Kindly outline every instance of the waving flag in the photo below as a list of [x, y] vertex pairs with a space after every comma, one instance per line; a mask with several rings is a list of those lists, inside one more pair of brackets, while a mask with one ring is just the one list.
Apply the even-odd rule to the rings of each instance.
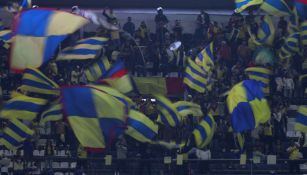
[[299, 47], [300, 42], [299, 44], [300, 34], [298, 33], [294, 33], [289, 36], [288, 37], [285, 42], [283, 46], [281, 47], [280, 51], [280, 55], [282, 59], [290, 57], [296, 54], [297, 53], [299, 53], [300, 45]]
[[24, 91], [42, 95], [48, 95], [59, 96], [60, 93], [59, 88], [59, 87], [54, 81], [50, 79], [37, 69], [33, 68], [27, 68], [24, 73], [23, 76], [22, 80], [22, 84], [19, 88], [19, 89]]
[[32, 8], [32, 0], [21, 0], [19, 4], [19, 10], [27, 9], [28, 8]]
[[247, 8], [251, 6], [258, 5], [264, 2], [262, 1], [264, 0], [235, 0], [236, 6], [235, 12], [237, 13], [241, 13], [243, 11]]
[[2, 134], [0, 137], [0, 143], [6, 147], [7, 149], [14, 150], [21, 146], [23, 141], [29, 138], [31, 138], [34, 133], [34, 131], [29, 128], [29, 127], [19, 120], [17, 119], [10, 119], [8, 124], [4, 129]]
[[202, 116], [203, 116], [203, 115], [200, 105], [190, 102], [184, 101], [183, 101], [179, 101], [175, 103], [174, 104], [178, 112], [181, 117], [185, 117], [189, 115], [198, 116], [196, 117]]
[[127, 93], [132, 91], [133, 89], [132, 82], [127, 70], [126, 70], [123, 62], [119, 60], [118, 61], [111, 66], [111, 67], [106, 73], [101, 82], [105, 82], [111, 86], [112, 87], [123, 93]]
[[291, 15], [289, 19], [288, 28], [288, 32], [291, 34], [299, 31], [299, 18], [298, 13], [296, 7], [293, 7], [293, 9]]
[[295, 130], [298, 131], [302, 132], [307, 133], [307, 106], [299, 106], [296, 117], [295, 124]]
[[267, 17], [266, 15], [260, 25], [260, 29], [259, 27], [258, 32], [257, 38], [252, 34], [251, 33], [249, 29], [249, 32], [251, 36], [251, 37], [255, 44], [260, 45], [266, 44], [267, 45], [272, 45], [274, 40], [275, 34], [275, 28], [271, 17], [267, 15]]
[[263, 83], [264, 85], [263, 92], [267, 95], [268, 95], [270, 91], [270, 86], [269, 88], [270, 82], [270, 76], [272, 75], [272, 71], [266, 68], [258, 67], [252, 67], [245, 69], [245, 71], [248, 75], [249, 79], [259, 81]]
[[101, 37], [90, 37], [92, 38], [88, 38], [78, 41], [74, 46], [66, 48], [61, 52], [57, 58], [57, 60], [80, 60], [91, 59], [95, 59], [97, 55], [104, 45], [108, 40], [107, 38]]
[[11, 69], [17, 71], [21, 71], [28, 67], [32, 67], [37, 68], [49, 60], [53, 57], [58, 46], [68, 35], [74, 32], [84, 25], [88, 23], [88, 20], [80, 16], [76, 15], [64, 11], [41, 9], [37, 8], [21, 12], [15, 19], [14, 23], [13, 32], [16, 35], [12, 46], [10, 62]]
[[296, 8], [299, 16], [302, 20], [306, 20], [307, 18], [307, 1], [305, 0], [295, 0], [294, 5]]
[[98, 61], [94, 63], [86, 69], [85, 70], [84, 72], [86, 77], [89, 82], [95, 82], [100, 79], [102, 79], [110, 68], [110, 64], [107, 58], [105, 57], [102, 58], [97, 60]]
[[190, 59], [188, 59], [188, 66], [186, 67], [184, 79], [184, 83], [188, 85], [190, 88], [195, 90], [198, 92], [203, 93], [207, 90], [209, 90], [208, 85], [209, 85], [208, 74], [199, 66], [193, 61]]
[[246, 130], [250, 130], [255, 128], [261, 123], [265, 123], [269, 119], [271, 114], [269, 106], [262, 90], [263, 86], [263, 83], [258, 81], [252, 80], [244, 80], [244, 81], [235, 85], [230, 91], [227, 98], [227, 103], [228, 109], [231, 115], [231, 121], [232, 127], [235, 132], [241, 132]]
[[64, 114], [65, 114], [70, 125], [77, 138], [82, 146], [93, 149], [102, 149], [106, 147], [111, 145], [112, 141], [122, 134], [124, 133], [126, 119], [128, 115], [125, 105], [121, 101], [114, 97], [100, 90], [89, 87], [81, 86], [79, 87], [70, 87], [62, 88], [62, 93]]
[[170, 100], [165, 97], [161, 95], [154, 95], [157, 101], [157, 107], [159, 115], [158, 120], [160, 122], [167, 126], [174, 127], [178, 125], [182, 120], [182, 119], [177, 111], [176, 107], [175, 106]]
[[10, 43], [12, 38], [13, 38], [13, 34], [12, 34], [11, 30], [0, 30], [0, 46], [5, 47], [3, 48], [9, 49], [10, 45], [8, 44]]
[[245, 137], [243, 133], [238, 133], [234, 136], [236, 136], [236, 139], [238, 143], [239, 149], [240, 147], [240, 153], [243, 153], [245, 150], [244, 146], [245, 148]]
[[307, 44], [307, 21], [306, 21], [302, 23], [301, 24], [300, 32], [301, 36], [301, 40], [302, 44], [306, 46]]
[[283, 0], [265, 0], [260, 7], [263, 10], [269, 14], [275, 16], [289, 16], [291, 13], [291, 11], [289, 7], [285, 1]]
[[211, 73], [212, 69], [214, 66], [214, 62], [213, 47], [213, 43], [212, 41], [209, 45], [198, 54], [195, 60], [196, 64], [197, 64], [203, 68], [206, 72]]
[[129, 116], [127, 122], [128, 129], [124, 133], [132, 137], [138, 141], [141, 142], [152, 142], [155, 137], [157, 136], [158, 132], [158, 125], [157, 125], [146, 116], [143, 114], [139, 112], [134, 110], [130, 110]]
[[31, 121], [35, 119], [39, 113], [43, 111], [44, 108], [48, 101], [44, 99], [31, 97], [20, 94], [18, 94], [18, 95], [8, 101], [4, 106], [0, 113], [0, 118], [9, 119], [14, 119], [14, 118]]
[[62, 106], [62, 104], [60, 103], [54, 103], [56, 104], [51, 104], [49, 108], [42, 112], [40, 119], [39, 125], [43, 127], [45, 127], [45, 124], [48, 122], [54, 121], [58, 121], [63, 119]]
[[212, 116], [211, 115], [207, 115], [209, 116], [204, 117], [201, 121], [196, 127], [193, 131], [193, 135], [195, 140], [196, 147], [200, 149], [201, 149], [208, 145], [211, 141], [213, 137], [215, 130], [216, 125], [214, 120]]

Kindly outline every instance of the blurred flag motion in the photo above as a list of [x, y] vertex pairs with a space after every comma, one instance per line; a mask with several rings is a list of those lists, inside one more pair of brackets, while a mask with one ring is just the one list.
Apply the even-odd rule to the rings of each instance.
[[10, 45], [9, 43], [10, 43], [13, 37], [13, 35], [11, 31], [12, 30], [1, 30], [0, 28], [0, 46], [5, 47], [3, 48], [9, 49]]
[[306, 46], [307, 44], [307, 21], [303, 22], [302, 21], [300, 31], [301, 37], [301, 41], [304, 46]]
[[305, 0], [294, 0], [294, 6], [296, 7], [297, 11], [298, 14], [301, 19], [302, 21], [303, 19], [303, 21], [307, 19], [307, 1]]
[[91, 65], [86, 69], [85, 68], [84, 73], [88, 82], [95, 82], [100, 79], [102, 79], [110, 68], [110, 64], [107, 58], [105, 57], [98, 59], [96, 62]]
[[0, 137], [0, 143], [6, 147], [6, 148], [11, 150], [15, 150], [22, 145], [22, 142], [27, 139], [31, 138], [34, 133], [35, 132], [31, 129], [20, 120], [16, 119], [10, 119], [7, 125], [4, 129], [2, 134]]
[[13, 70], [19, 71], [23, 70], [28, 67], [32, 67], [36, 68], [41, 66], [41, 65], [49, 60], [54, 56], [59, 44], [68, 36], [66, 35], [73, 33], [81, 27], [89, 22], [88, 20], [80, 16], [69, 13], [64, 11], [43, 9], [36, 8], [31, 10], [23, 11], [14, 19], [13, 33], [15, 34], [15, 38], [13, 42], [10, 61], [10, 65]]
[[298, 110], [297, 111], [295, 123], [294, 128], [297, 132], [298, 131], [302, 132], [307, 133], [307, 106], [303, 105], [305, 106], [299, 106]]
[[285, 1], [283, 0], [264, 0], [264, 1], [260, 7], [263, 10], [271, 15], [276, 16], [289, 16], [291, 13], [291, 11], [289, 7]]
[[66, 48], [58, 55], [57, 60], [80, 60], [91, 59], [95, 59], [97, 55], [104, 45], [108, 40], [107, 38], [101, 37], [93, 37], [89, 38], [83, 39], [79, 41], [73, 46]]
[[230, 91], [227, 98], [227, 103], [228, 109], [231, 115], [231, 121], [232, 127], [235, 132], [241, 132], [246, 130], [250, 130], [255, 128], [261, 123], [265, 123], [270, 117], [271, 113], [270, 108], [262, 90], [263, 86], [263, 83], [258, 81], [252, 80], [244, 80], [233, 87]]
[[138, 141], [143, 142], [152, 142], [155, 137], [157, 136], [158, 132], [158, 125], [157, 125], [146, 116], [140, 112], [134, 110], [130, 110], [129, 116], [127, 122], [128, 129], [124, 133], [132, 137]]
[[19, 3], [19, 10], [27, 9], [28, 8], [32, 8], [32, 0], [21, 0]]
[[72, 129], [80, 143], [84, 147], [95, 149], [102, 149], [109, 145], [120, 135], [124, 133], [126, 120], [128, 115], [125, 105], [121, 101], [114, 97], [98, 89], [93, 88], [89, 87], [81, 86], [79, 87], [72, 87], [62, 88], [62, 93], [64, 114], [67, 115], [67, 119]]
[[195, 60], [196, 64], [202, 67], [206, 72], [210, 74], [214, 66], [214, 62], [213, 47], [213, 43], [212, 41], [209, 45], [198, 54]]
[[241, 13], [243, 11], [247, 8], [254, 5], [259, 5], [264, 1], [262, 0], [235, 0], [236, 6], [235, 12], [237, 13]]
[[27, 92], [36, 93], [34, 94], [52, 95], [59, 96], [60, 92], [59, 87], [54, 81], [50, 79], [37, 69], [33, 68], [27, 68], [24, 72], [22, 79], [22, 85], [18, 88], [21, 90]]
[[173, 127], [178, 126], [182, 119], [177, 111], [177, 110], [174, 104], [168, 99], [162, 95], [157, 95], [159, 94], [153, 96], [157, 99], [157, 107], [159, 115], [158, 120], [158, 121], [167, 126]]
[[266, 68], [258, 67], [252, 67], [245, 69], [245, 71], [247, 74], [249, 78], [249, 79], [259, 81], [263, 83], [264, 85], [263, 91], [267, 96], [270, 92], [270, 86], [269, 88], [270, 82], [270, 76], [272, 75], [272, 71]]
[[190, 102], [184, 101], [183, 101], [179, 101], [175, 103], [174, 104], [178, 112], [181, 117], [185, 117], [189, 115], [196, 116], [203, 116], [203, 113], [202, 113], [200, 105]]
[[208, 145], [211, 141], [214, 134], [215, 128], [216, 126], [214, 118], [210, 115], [204, 117], [203, 118], [199, 124], [196, 127], [193, 131], [193, 136], [195, 140], [196, 147], [200, 149], [201, 149]]

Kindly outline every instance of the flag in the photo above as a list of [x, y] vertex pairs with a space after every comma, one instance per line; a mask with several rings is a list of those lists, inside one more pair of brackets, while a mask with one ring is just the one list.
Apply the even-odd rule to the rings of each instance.
[[101, 81], [101, 82], [105, 82], [111, 86], [112, 87], [123, 93], [127, 93], [133, 90], [133, 88], [131, 80], [127, 70], [125, 68], [124, 63], [120, 60], [117, 61], [117, 62], [113, 64], [109, 70], [107, 72]]
[[196, 117], [202, 116], [203, 116], [203, 115], [200, 105], [190, 102], [184, 101], [183, 101], [179, 101], [175, 103], [174, 104], [178, 112], [181, 117], [185, 117], [189, 115], [198, 116]]
[[84, 70], [84, 73], [86, 77], [89, 82], [95, 82], [105, 76], [105, 75], [110, 68], [110, 64], [107, 58], [105, 57], [102, 58], [97, 60], [97, 62], [93, 63], [91, 66]]
[[258, 5], [264, 2], [262, 1], [264, 0], [235, 0], [236, 6], [235, 12], [237, 13], [241, 13], [243, 11], [247, 8], [251, 6]]
[[103, 37], [93, 37], [89, 38], [83, 39], [79, 41], [73, 46], [66, 48], [58, 55], [57, 60], [78, 60], [95, 59], [97, 55], [102, 48], [104, 44], [108, 41], [108, 39]]
[[270, 76], [272, 75], [272, 71], [266, 68], [258, 67], [251, 67], [246, 69], [245, 70], [245, 71], [247, 74], [249, 78], [249, 79], [259, 81], [263, 83], [264, 85], [264, 86], [263, 90], [264, 94], [268, 95], [270, 91]]
[[54, 81], [50, 79], [37, 69], [33, 68], [27, 68], [24, 72], [22, 79], [22, 84], [19, 88], [20, 90], [33, 93], [43, 95], [47, 95], [49, 98], [49, 95], [58, 96], [60, 95], [59, 87]]
[[27, 9], [28, 8], [32, 8], [32, 0], [21, 0], [19, 3], [19, 10]]
[[13, 40], [11, 54], [10, 63], [11, 69], [17, 71], [21, 71], [28, 67], [32, 67], [37, 68], [49, 60], [53, 57], [58, 46], [68, 35], [74, 32], [84, 25], [88, 23], [88, 20], [80, 16], [69, 13], [64, 11], [44, 9], [35, 8], [26, 11], [22, 11], [14, 20], [13, 32], [15, 35], [15, 39]]
[[44, 108], [48, 101], [44, 99], [31, 97], [22, 94], [18, 94], [18, 95], [6, 102], [2, 109], [0, 113], [0, 118], [9, 119], [14, 119], [14, 118], [31, 121], [35, 119], [39, 113], [43, 111]]
[[13, 119], [10, 119], [8, 124], [4, 129], [2, 134], [0, 137], [0, 141], [1, 145], [4, 145], [7, 149], [14, 150], [21, 146], [23, 141], [29, 138], [31, 138], [34, 133], [34, 131], [29, 128], [29, 127], [19, 120], [17, 119], [11, 118]]
[[307, 1], [305, 0], [295, 0], [294, 5], [296, 7], [298, 15], [303, 21], [307, 19]]
[[235, 137], [236, 137], [237, 142], [240, 149], [240, 152], [243, 153], [245, 149], [244, 147], [245, 145], [245, 137], [243, 133], [236, 133]]
[[62, 104], [58, 102], [59, 103], [52, 104], [47, 108], [49, 109], [44, 110], [40, 116], [40, 120], [39, 125], [43, 127], [44, 127], [47, 122], [56, 121], [62, 120], [63, 119], [62, 108]]
[[202, 67], [207, 73], [211, 73], [212, 70], [214, 66], [214, 62], [213, 47], [213, 43], [212, 41], [209, 45], [198, 54], [195, 60], [196, 64]]
[[9, 49], [10, 45], [9, 44], [11, 41], [13, 37], [13, 35], [11, 31], [12, 30], [0, 30], [0, 46], [5, 47], [3, 48]]
[[289, 7], [285, 1], [283, 0], [265, 0], [260, 7], [263, 10], [267, 13], [274, 16], [289, 16], [291, 13], [291, 11]]
[[300, 32], [301, 36], [301, 42], [305, 47], [307, 44], [307, 21], [303, 22], [302, 21], [300, 31], [301, 33]]
[[206, 88], [209, 83], [208, 78], [208, 76], [204, 70], [193, 61], [190, 59], [188, 59], [188, 66], [186, 67], [184, 79], [184, 83], [188, 85], [190, 88], [195, 90], [198, 92], [203, 93], [205, 92], [207, 88]]
[[266, 15], [260, 25], [260, 29], [259, 27], [257, 37], [256, 39], [252, 34], [252, 40], [254, 38], [256, 44], [259, 45], [267, 44], [268, 45], [272, 45], [274, 40], [275, 34], [275, 28], [271, 17], [267, 15]]
[[250, 130], [255, 128], [261, 123], [265, 123], [270, 117], [271, 113], [270, 108], [262, 90], [263, 86], [263, 83], [258, 81], [252, 80], [244, 80], [233, 87], [230, 91], [226, 100], [228, 109], [231, 115], [231, 121], [232, 127], [235, 132], [241, 132], [246, 130]]
[[177, 111], [177, 110], [175, 106], [170, 100], [165, 97], [161, 95], [154, 95], [154, 96], [156, 99], [158, 112], [159, 114], [158, 121], [168, 126], [173, 127], [177, 126], [182, 120], [182, 119]]
[[303, 106], [299, 106], [296, 116], [295, 125], [295, 127], [294, 127], [296, 131], [298, 131], [302, 132], [307, 133], [307, 106], [301, 105]]
[[285, 56], [285, 57], [289, 56], [288, 57], [295, 55], [297, 53], [299, 53], [300, 48], [299, 44], [300, 45], [299, 41], [300, 39], [300, 33], [296, 32], [298, 33], [294, 33], [288, 36], [285, 42], [281, 48], [280, 51], [281, 49], [282, 54], [286, 55]]
[[130, 110], [129, 116], [127, 122], [128, 129], [124, 133], [132, 137], [138, 141], [141, 142], [152, 142], [155, 137], [157, 136], [158, 132], [158, 125], [157, 125], [151, 120], [146, 116], [140, 112], [134, 110]]
[[299, 20], [298, 13], [296, 7], [293, 7], [293, 9], [290, 17], [289, 18], [288, 28], [288, 32], [291, 34], [299, 31]]
[[66, 87], [61, 89], [63, 108], [64, 115], [67, 116], [67, 119], [72, 129], [78, 140], [83, 147], [94, 149], [102, 149], [109, 145], [119, 136], [124, 133], [124, 130], [126, 126], [126, 119], [128, 115], [125, 105], [120, 101], [111, 95], [107, 94], [100, 90], [94, 88], [83, 86], [76, 87]]
[[199, 124], [196, 127], [193, 131], [192, 133], [194, 137], [196, 146], [197, 148], [201, 149], [208, 145], [211, 141], [213, 137], [215, 130], [215, 122], [212, 116], [211, 115], [207, 115], [209, 116], [203, 117], [203, 118]]

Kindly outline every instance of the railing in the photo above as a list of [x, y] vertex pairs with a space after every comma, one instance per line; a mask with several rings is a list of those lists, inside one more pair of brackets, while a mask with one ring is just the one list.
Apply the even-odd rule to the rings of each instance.
[[[266, 164], [266, 162], [254, 163], [253, 159], [247, 159], [245, 164], [240, 164], [240, 159], [219, 159], [205, 160], [193, 159], [183, 160], [182, 164], [178, 163], [176, 159], [169, 159], [168, 163], [165, 159], [139, 159], [135, 158], [131, 159], [113, 159], [108, 161], [104, 158], [90, 158], [82, 159], [62, 157], [53, 157], [34, 157], [30, 159], [11, 157], [11, 161], [14, 162], [19, 158], [23, 163], [25, 173], [30, 173], [36, 171], [43, 172], [47, 170], [54, 172], [73, 173], [80, 171], [84, 172], [87, 174], [94, 174], [113, 175], [115, 171], [119, 171], [122, 174], [139, 174], [146, 175], [150, 173], [152, 175], [161, 175], [159, 174], [169, 175], [173, 174], [180, 175], [198, 175], [207, 173], [210, 174], [296, 174], [294, 173], [290, 173], [288, 169], [288, 163], [291, 161], [287, 159], [280, 159], [276, 160], [276, 164]], [[37, 168], [31, 168], [26, 165], [36, 162]], [[300, 164], [307, 162], [307, 159], [303, 159], [295, 162], [295, 163]], [[14, 164], [10, 169], [10, 171], [14, 171]], [[307, 170], [301, 170], [301, 173], [307, 173]], [[66, 166], [59, 166], [65, 162]], [[60, 164], [58, 167], [56, 163]]]

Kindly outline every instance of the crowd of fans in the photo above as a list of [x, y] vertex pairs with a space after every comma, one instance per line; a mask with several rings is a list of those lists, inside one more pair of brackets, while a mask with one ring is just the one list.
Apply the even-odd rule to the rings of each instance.
[[[247, 31], [247, 25], [252, 26], [252, 31], [257, 31], [258, 27], [257, 18], [251, 10], [246, 17], [239, 14], [233, 14], [227, 24], [223, 26], [211, 18], [203, 9], [196, 19], [197, 27], [194, 34], [183, 34], [183, 27], [179, 20], [174, 21], [174, 27], [170, 30], [166, 27], [170, 22], [161, 7], [154, 19], [156, 26], [156, 31], [150, 31], [144, 20], [137, 28], [133, 22], [132, 18], [128, 17], [126, 23], [122, 25], [122, 31], [112, 31], [99, 27], [95, 33], [83, 33], [77, 32], [63, 42], [62, 48], [83, 37], [96, 36], [104, 36], [110, 38], [108, 45], [103, 52], [111, 62], [122, 58], [127, 68], [133, 76], [173, 76], [172, 72], [176, 72], [178, 77], [183, 77], [186, 64], [187, 57], [194, 57], [210, 42], [214, 40], [215, 69], [213, 76], [214, 87], [211, 93], [203, 94], [184, 95], [185, 99], [199, 104], [214, 116], [217, 123], [217, 128], [211, 144], [207, 148], [211, 153], [211, 158], [238, 158], [241, 153], [238, 143], [232, 130], [223, 93], [230, 89], [233, 85], [247, 78], [244, 73], [244, 68], [256, 65], [253, 56], [257, 49], [253, 44]], [[304, 71], [302, 66], [306, 55], [305, 51], [303, 57], [298, 55], [293, 58], [291, 64], [285, 68], [275, 60], [274, 71], [271, 82], [269, 99], [272, 115], [270, 121], [250, 132], [245, 132], [245, 144], [244, 149], [249, 157], [255, 155], [264, 159], [266, 155], [277, 155], [277, 158], [289, 158], [295, 160], [301, 158], [298, 150], [300, 149], [306, 159], [305, 145], [299, 142], [294, 143], [286, 137], [288, 118], [288, 108], [290, 104], [300, 104], [306, 87], [299, 81], [299, 77]], [[37, 136], [25, 142], [23, 147], [16, 153], [20, 156], [20, 150], [24, 150], [24, 157], [30, 159], [34, 150], [44, 150], [45, 156], [57, 155], [57, 151], [65, 150], [68, 156], [84, 158], [97, 156], [97, 154], [88, 154], [83, 148], [78, 146], [77, 140], [68, 125], [62, 121], [50, 124], [49, 129], [38, 129]], [[122, 137], [103, 154], [112, 154], [119, 159], [132, 158], [152, 159], [169, 155], [175, 157], [176, 152], [157, 145], [139, 143], [128, 137]], [[49, 76], [60, 84], [85, 84], [86, 80], [82, 75], [83, 69], [92, 62], [70, 61], [68, 66], [67, 62], [52, 62], [45, 66]], [[8, 97], [10, 92], [20, 85], [21, 75], [11, 73], [8, 68], [8, 51], [1, 47], [0, 64], [0, 81], [4, 100]], [[187, 139], [197, 122], [196, 118], [188, 117], [180, 127], [170, 128], [160, 125], [158, 139], [167, 142], [176, 142]], [[138, 109], [152, 119], [156, 119], [157, 113], [154, 100], [144, 96], [138, 95], [133, 97]], [[274, 53], [280, 48], [287, 34], [287, 20], [281, 17], [278, 22], [274, 44], [271, 49]], [[112, 11], [103, 13], [107, 18], [109, 23], [120, 26]], [[170, 44], [179, 40], [183, 44], [175, 51], [169, 50]], [[203, 159], [197, 152], [205, 150], [195, 150], [188, 157]], [[141, 175], [144, 167], [150, 167], [149, 163], [142, 162], [140, 170]], [[42, 138], [47, 140], [45, 146], [39, 143]], [[86, 163], [79, 161], [80, 167], [87, 167]], [[121, 171], [125, 169], [124, 163], [117, 168]], [[18, 165], [22, 159], [16, 159], [14, 164]], [[51, 162], [45, 162], [47, 166], [51, 167]], [[183, 98], [182, 96], [173, 98], [177, 100]], [[298, 169], [294, 164], [291, 170]], [[34, 123], [32, 128], [37, 128]]]

